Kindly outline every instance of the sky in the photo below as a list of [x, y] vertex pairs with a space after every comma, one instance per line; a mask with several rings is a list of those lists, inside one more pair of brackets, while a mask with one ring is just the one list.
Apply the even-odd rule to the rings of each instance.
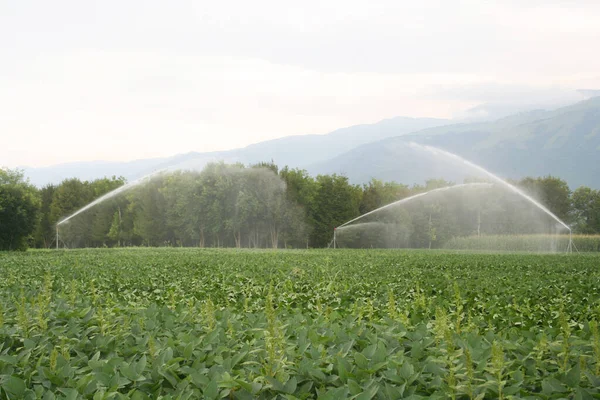
[[451, 118], [486, 117], [469, 111], [484, 104], [553, 107], [582, 99], [576, 89], [600, 89], [600, 1], [516, 0], [485, 2], [480, 0], [368, 1], [339, 0], [269, 1], [168, 1], [142, 0], [60, 1], [0, 0], [0, 167], [40, 167], [69, 162], [99, 160], [122, 161], [187, 153], [230, 149], [289, 135], [323, 134], [342, 127], [398, 116]]

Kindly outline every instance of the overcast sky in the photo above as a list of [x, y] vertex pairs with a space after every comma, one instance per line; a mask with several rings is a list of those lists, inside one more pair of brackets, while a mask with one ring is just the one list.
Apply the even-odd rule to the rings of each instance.
[[297, 134], [326, 133], [337, 128], [397, 116], [458, 118], [479, 104], [556, 104], [579, 99], [575, 89], [600, 89], [600, 1], [582, 1], [401, 1], [304, 0], [300, 1], [156, 1], [150, 0], [52, 1], [0, 0], [0, 166], [42, 166], [82, 160], [130, 160], [188, 152], [230, 149], [273, 138]]

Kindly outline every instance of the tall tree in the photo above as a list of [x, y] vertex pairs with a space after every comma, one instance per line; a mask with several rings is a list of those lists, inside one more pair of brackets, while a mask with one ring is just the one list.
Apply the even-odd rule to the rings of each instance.
[[538, 200], [560, 219], [568, 222], [570, 215], [570, 207], [571, 203], [570, 196], [571, 192], [566, 182], [559, 178], [551, 176], [545, 176], [547, 177], [535, 178], [528, 177], [521, 180], [519, 186], [523, 188], [535, 198]]
[[23, 171], [18, 170], [0, 169], [0, 250], [25, 250], [28, 246], [28, 239], [30, 238], [37, 226], [38, 210], [40, 203], [38, 196], [37, 190], [24, 179]]
[[373, 178], [368, 184], [363, 185], [363, 193], [359, 209], [362, 214], [366, 213], [403, 198], [410, 196], [411, 192], [410, 187], [394, 182], [384, 182]]
[[165, 176], [159, 176], [148, 182], [136, 189], [135, 213], [134, 226], [135, 233], [139, 235], [144, 240], [144, 244], [148, 246], [157, 246], [164, 245], [167, 239], [166, 230], [166, 220], [165, 215], [166, 211], [164, 194], [158, 189], [164, 184]]
[[280, 176], [286, 184], [286, 196], [288, 203], [293, 209], [287, 217], [289, 221], [286, 225], [287, 231], [284, 235], [284, 241], [296, 247], [308, 247], [311, 233], [313, 229], [313, 221], [311, 220], [310, 211], [314, 207], [314, 203], [319, 186], [315, 179], [309, 175], [306, 170], [297, 169], [291, 169], [287, 166], [280, 170]]
[[56, 187], [57, 186], [50, 184], [40, 189], [39, 192], [40, 202], [39, 219], [35, 234], [35, 243], [36, 247], [49, 248], [55, 239], [55, 222], [51, 220], [50, 209]]
[[347, 177], [335, 174], [331, 175], [320, 175], [317, 177], [318, 189], [310, 212], [313, 229], [310, 239], [312, 247], [326, 247], [332, 238], [334, 228], [356, 217], [360, 214], [359, 208], [362, 192], [360, 187], [349, 184]]
[[[87, 205], [96, 199], [124, 184], [124, 178], [113, 177], [111, 178], [104, 178], [91, 181], [81, 181], [77, 179], [67, 179], [60, 183], [54, 190], [49, 215], [49, 221], [53, 226], [66, 217]], [[111, 225], [114, 209], [117, 199], [109, 199], [80, 214], [65, 224], [61, 224], [59, 231], [63, 242], [69, 246], [97, 246], [105, 245]]]
[[575, 225], [575, 229], [578, 233], [589, 234], [600, 233], [600, 191], [591, 189], [587, 187], [583, 186], [575, 190], [572, 195], [572, 212]]

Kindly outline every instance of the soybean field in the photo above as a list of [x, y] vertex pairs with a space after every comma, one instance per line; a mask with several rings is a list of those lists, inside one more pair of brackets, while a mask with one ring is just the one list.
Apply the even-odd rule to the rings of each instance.
[[371, 399], [600, 398], [600, 256], [595, 254], [491, 254], [448, 251], [353, 250], [320, 250], [284, 251], [156, 248], [138, 248], [0, 253], [0, 399]]

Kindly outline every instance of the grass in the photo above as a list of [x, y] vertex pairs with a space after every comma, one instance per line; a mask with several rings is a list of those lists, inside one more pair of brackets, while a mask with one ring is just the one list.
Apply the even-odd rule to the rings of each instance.
[[384, 399], [393, 398], [592, 398], [600, 395], [600, 342], [597, 322], [600, 317], [600, 254], [476, 254], [436, 251], [348, 250], [274, 251], [175, 249], [100, 249], [96, 250], [42, 251], [0, 255], [0, 399], [31, 398], [181, 398]]

